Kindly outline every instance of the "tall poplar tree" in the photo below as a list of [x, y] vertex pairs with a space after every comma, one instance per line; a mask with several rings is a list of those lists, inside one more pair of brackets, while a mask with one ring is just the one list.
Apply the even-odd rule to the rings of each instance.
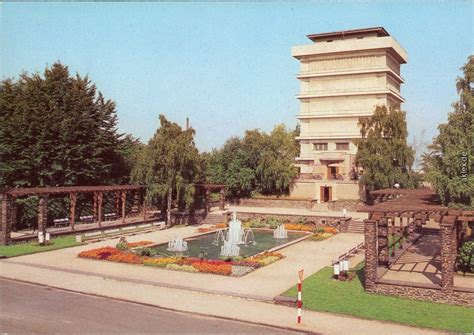
[[356, 165], [362, 169], [361, 183], [365, 186], [366, 190], [369, 191], [386, 188], [391, 188], [396, 183], [400, 184], [402, 188], [412, 188], [417, 186], [417, 180], [411, 169], [414, 159], [414, 151], [407, 143], [408, 132], [404, 112], [395, 107], [377, 106], [372, 116], [359, 118], [359, 123], [361, 130], [361, 138], [354, 141], [358, 148], [356, 156]]
[[470, 56], [467, 63], [461, 68], [464, 76], [458, 78], [456, 84], [459, 100], [453, 104], [453, 111], [449, 114], [447, 123], [438, 125], [439, 133], [434, 139], [432, 144], [428, 147], [429, 151], [423, 155], [423, 166], [429, 180], [433, 185], [444, 204], [463, 207], [474, 207], [474, 99], [473, 95], [474, 85], [474, 56]]

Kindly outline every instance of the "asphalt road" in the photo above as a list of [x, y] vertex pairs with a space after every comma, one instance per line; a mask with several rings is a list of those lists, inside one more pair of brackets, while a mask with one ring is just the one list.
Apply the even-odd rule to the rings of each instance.
[[222, 333], [259, 334], [298, 334], [290, 331], [212, 318], [196, 316], [188, 314], [168, 311], [163, 309], [64, 291], [23, 283], [0, 279], [0, 333], [93, 333], [97, 334], [112, 333], [175, 333], [198, 334]]

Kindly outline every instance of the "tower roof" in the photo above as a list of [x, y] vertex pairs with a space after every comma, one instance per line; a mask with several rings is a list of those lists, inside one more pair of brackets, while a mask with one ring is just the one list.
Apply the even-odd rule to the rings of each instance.
[[389, 36], [391, 35], [382, 27], [373, 27], [369, 28], [366, 28], [340, 31], [324, 33], [306, 35], [309, 39], [315, 42], [318, 40], [329, 38], [340, 38], [351, 37], [355, 35], [359, 35], [372, 34], [376, 33], [378, 37]]

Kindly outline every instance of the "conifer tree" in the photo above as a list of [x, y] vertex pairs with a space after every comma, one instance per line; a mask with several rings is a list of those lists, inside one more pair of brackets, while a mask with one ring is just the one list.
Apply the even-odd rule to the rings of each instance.
[[88, 78], [79, 75], [71, 76], [67, 67], [59, 63], [55, 63], [50, 68], [46, 68], [43, 75], [22, 73], [18, 80], [5, 79], [0, 84], [0, 186], [5, 187], [24, 187], [103, 184], [120, 182], [130, 173], [124, 167], [123, 158], [118, 149], [121, 143], [120, 136], [117, 132], [117, 118], [114, 101], [105, 99]]

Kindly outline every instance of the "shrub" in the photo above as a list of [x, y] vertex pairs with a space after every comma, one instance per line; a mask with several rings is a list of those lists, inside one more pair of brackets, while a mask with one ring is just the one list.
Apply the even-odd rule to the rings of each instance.
[[141, 248], [134, 251], [138, 256], [146, 256], [151, 257], [156, 255], [157, 254], [157, 250], [156, 249], [148, 248]]
[[301, 216], [301, 217], [298, 218], [295, 223], [301, 225], [307, 224], [306, 223], [306, 217]]
[[458, 260], [459, 260], [459, 264], [461, 269], [464, 273], [469, 272], [474, 272], [474, 241], [470, 240], [472, 241], [466, 241], [462, 246], [460, 249], [460, 252]]
[[269, 228], [274, 229], [278, 227], [281, 223], [278, 219], [272, 217], [265, 219], [265, 224], [268, 225]]
[[125, 237], [121, 237], [119, 240], [119, 241], [116, 246], [117, 249], [121, 251], [125, 251], [129, 250], [129, 245]]
[[249, 227], [254, 228], [262, 228], [266, 226], [264, 222], [257, 218], [253, 218], [247, 223]]

